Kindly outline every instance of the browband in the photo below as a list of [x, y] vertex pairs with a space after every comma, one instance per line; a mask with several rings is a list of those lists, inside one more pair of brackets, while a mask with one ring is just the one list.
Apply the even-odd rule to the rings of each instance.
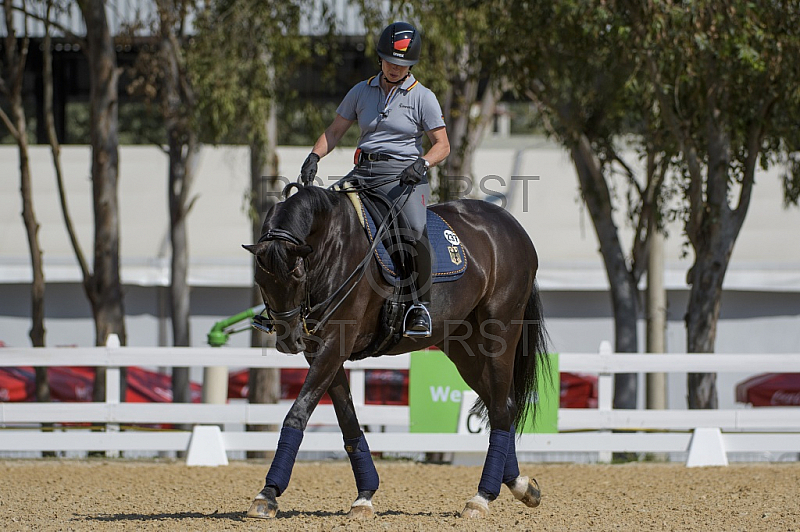
[[288, 231], [283, 229], [270, 229], [259, 238], [258, 243], [261, 243], [267, 241], [281, 240], [300, 246], [305, 244], [305, 242]]

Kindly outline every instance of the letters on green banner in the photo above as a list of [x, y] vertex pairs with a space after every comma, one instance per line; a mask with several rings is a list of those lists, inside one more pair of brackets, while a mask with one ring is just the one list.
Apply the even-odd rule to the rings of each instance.
[[[410, 361], [409, 385], [410, 432], [430, 433], [480, 432], [485, 429], [476, 416], [463, 416], [462, 425], [459, 429], [459, 419], [465, 397], [467, 403], [464, 413], [472, 406], [475, 396], [460, 376], [455, 366], [441, 351], [433, 350], [412, 352]], [[534, 396], [538, 402], [536, 423], [529, 415], [523, 432], [556, 433], [559, 399], [559, 371], [557, 354], [551, 354], [550, 359], [550, 378], [540, 378], [542, 388]]]

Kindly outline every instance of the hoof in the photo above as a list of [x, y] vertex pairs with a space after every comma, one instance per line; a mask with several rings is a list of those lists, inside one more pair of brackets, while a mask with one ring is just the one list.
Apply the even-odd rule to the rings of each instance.
[[357, 520], [368, 519], [374, 517], [374, 510], [371, 501], [364, 499], [359, 499], [352, 505], [350, 510], [347, 515], [348, 518]]
[[253, 518], [270, 519], [276, 517], [278, 506], [276, 501], [263, 498], [260, 498], [262, 494], [259, 494], [252, 503], [246, 515], [249, 518]]
[[520, 475], [509, 487], [512, 493], [516, 498], [529, 507], [536, 507], [540, 505], [541, 499], [541, 492], [538, 483], [535, 479], [521, 476]]
[[489, 513], [489, 508], [486, 500], [478, 495], [469, 500], [466, 504], [460, 515], [463, 518], [481, 518], [487, 516]]

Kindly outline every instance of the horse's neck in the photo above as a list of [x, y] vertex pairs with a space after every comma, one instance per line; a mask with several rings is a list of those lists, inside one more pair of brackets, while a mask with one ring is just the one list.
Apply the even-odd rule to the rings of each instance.
[[367, 250], [366, 245], [366, 238], [359, 238], [364, 234], [354, 210], [346, 197], [340, 195], [331, 211], [316, 213], [309, 238], [309, 242], [315, 251], [312, 255], [317, 255], [313, 258], [312, 269], [325, 276], [327, 272], [334, 270], [344, 271], [346, 276], [358, 264]]

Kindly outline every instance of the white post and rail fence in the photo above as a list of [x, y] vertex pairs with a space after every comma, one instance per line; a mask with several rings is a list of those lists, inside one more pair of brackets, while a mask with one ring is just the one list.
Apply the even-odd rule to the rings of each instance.
[[[80, 403], [0, 403], [0, 451], [187, 451], [187, 463], [199, 465], [227, 464], [226, 451], [274, 450], [279, 434], [275, 432], [220, 431], [220, 424], [280, 425], [287, 411], [288, 404], [250, 404], [243, 402], [224, 404], [130, 403], [119, 402], [120, 367], [137, 366], [210, 367], [221, 365], [255, 368], [307, 368], [304, 358], [256, 348], [164, 348], [117, 347], [110, 342], [107, 347], [81, 348], [5, 348], [0, 351], [0, 367], [39, 366], [88, 366], [108, 368], [106, 402]], [[598, 353], [580, 354], [559, 353], [559, 371], [598, 374], [598, 407], [590, 409], [558, 409], [558, 433], [524, 434], [517, 444], [517, 452], [640, 452], [655, 453], [688, 452], [687, 466], [726, 465], [728, 452], [800, 452], [800, 407], [784, 407], [705, 410], [617, 410], [612, 407], [614, 373], [800, 372], [800, 354], [615, 354], [604, 341]], [[486, 452], [486, 434], [371, 432], [368, 441], [372, 452]], [[364, 405], [365, 382], [364, 369], [409, 369], [410, 354], [347, 362], [353, 398], [361, 424], [409, 427], [409, 406]], [[194, 431], [78, 430], [68, 426], [46, 431], [26, 427], [27, 423], [133, 425], [160, 424], [194, 424]], [[342, 450], [341, 438], [330, 432], [306, 432], [301, 450], [334, 452]], [[312, 414], [310, 425], [337, 425], [332, 406], [322, 404]]]

